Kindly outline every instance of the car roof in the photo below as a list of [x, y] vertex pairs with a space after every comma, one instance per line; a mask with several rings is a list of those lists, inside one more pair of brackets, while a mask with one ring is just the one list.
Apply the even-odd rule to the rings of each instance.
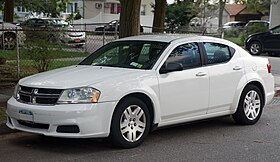
[[242, 21], [231, 21], [224, 24], [238, 23], [246, 23]]
[[260, 22], [269, 23], [269, 21], [265, 20], [251, 20], [247, 23], [258, 22]]
[[[202, 36], [190, 34], [158, 34], [156, 35], [143, 35], [128, 37], [117, 40], [118, 41], [136, 41], [134, 40], [141, 41], [151, 41], [164, 42], [169, 43], [173, 41], [190, 40], [196, 40], [196, 41], [200, 40], [209, 41], [216, 40], [221, 41], [221, 39], [207, 36]], [[224, 39], [223, 41], [225, 41]]]

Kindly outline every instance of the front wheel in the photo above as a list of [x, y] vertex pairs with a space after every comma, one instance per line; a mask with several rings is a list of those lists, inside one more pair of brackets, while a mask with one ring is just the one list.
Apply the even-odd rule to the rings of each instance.
[[133, 97], [127, 97], [127, 98], [117, 106], [113, 115], [111, 126], [110, 138], [113, 145], [123, 148], [131, 148], [139, 146], [143, 141], [143, 140], [147, 135], [150, 130], [150, 114], [148, 109], [145, 103], [141, 100], [137, 98]]
[[257, 86], [253, 85], [249, 85], [247, 86], [246, 86], [241, 95], [237, 110], [233, 115], [233, 119], [237, 122], [236, 123], [244, 125], [250, 125], [254, 124], [258, 121], [261, 116], [264, 104], [264, 102], [261, 91], [260, 90]]

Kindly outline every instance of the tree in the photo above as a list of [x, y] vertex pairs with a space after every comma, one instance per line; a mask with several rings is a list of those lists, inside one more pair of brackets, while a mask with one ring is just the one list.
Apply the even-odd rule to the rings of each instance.
[[247, 3], [246, 3], [249, 10], [253, 11], [254, 12], [265, 13], [269, 13], [270, 8], [271, 0], [247, 0]]
[[4, 8], [5, 6], [4, 13], [4, 21], [7, 22], [11, 22], [11, 23], [13, 22], [14, 10], [14, 1], [12, 0], [5, 0]]
[[39, 13], [42, 13], [47, 16], [56, 17], [60, 14], [60, 12], [65, 10], [67, 2], [69, 2], [69, 0], [17, 0], [17, 4], [18, 6], [22, 6], [26, 8], [27, 10]]
[[161, 33], [164, 31], [164, 26], [166, 11], [167, 4], [166, 0], [155, 0], [154, 15], [153, 23], [153, 27], [152, 32]]
[[226, 0], [219, 0], [219, 22], [218, 20], [219, 24], [219, 26], [218, 24], [219, 28], [222, 28], [223, 24], [223, 15], [224, 9], [226, 2]]
[[166, 20], [169, 26], [184, 26], [188, 24], [192, 18], [196, 16], [198, 13], [199, 12], [198, 7], [199, 6], [198, 4], [193, 2], [193, 0], [186, 0], [184, 1], [178, 1], [172, 4], [167, 7]]
[[[7, 15], [8, 17], [9, 22], [12, 22], [11, 19], [13, 17], [14, 13], [14, 7], [18, 6], [23, 7], [30, 11], [40, 13], [42, 13], [47, 16], [57, 17], [60, 13], [66, 9], [66, 4], [70, 2], [72, 0], [0, 0], [0, 11], [4, 11], [4, 20], [8, 21], [5, 19]], [[5, 7], [4, 5], [5, 3]]]
[[119, 37], [121, 38], [130, 36], [139, 35], [140, 31], [140, 14], [141, 0], [120, 0], [121, 5], [120, 22]]

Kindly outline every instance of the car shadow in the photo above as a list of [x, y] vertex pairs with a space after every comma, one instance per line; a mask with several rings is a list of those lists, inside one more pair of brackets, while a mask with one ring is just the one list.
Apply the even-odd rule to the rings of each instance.
[[[119, 148], [116, 148], [111, 145], [108, 138], [102, 139], [76, 139], [64, 138], [48, 137], [41, 135], [28, 134], [24, 136], [19, 136], [18, 138], [14, 138], [10, 143], [18, 147], [24, 147], [24, 148], [40, 150], [47, 152], [58, 152], [68, 154], [92, 153], [102, 151], [110, 151], [119, 150]], [[237, 126], [234, 122], [230, 117], [222, 117], [218, 118], [212, 119], [197, 122], [178, 125], [171, 127], [165, 127], [150, 133], [146, 138], [144, 144], [139, 147], [145, 147], [149, 145], [154, 145], [154, 141], [155, 142], [167, 141], [173, 138], [180, 139], [180, 138], [184, 139], [194, 135], [194, 133], [201, 133], [206, 134], [210, 132], [216, 132], [223, 131], [229, 128], [233, 128]]]

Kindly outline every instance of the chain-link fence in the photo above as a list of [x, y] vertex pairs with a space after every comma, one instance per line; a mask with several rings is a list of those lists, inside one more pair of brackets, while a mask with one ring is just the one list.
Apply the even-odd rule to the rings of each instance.
[[[23, 77], [40, 72], [58, 68], [77, 64], [88, 55], [105, 44], [114, 40], [118, 39], [118, 29], [115, 24], [114, 25], [110, 24], [75, 24], [73, 29], [69, 30], [25, 30], [17, 28], [11, 29], [0, 29], [0, 82], [9, 82], [13, 80], [15, 81]], [[151, 34], [152, 29], [141, 25], [141, 34]], [[203, 30], [197, 31], [188, 31], [188, 33], [205, 34]], [[180, 33], [177, 31], [173, 31], [167, 30], [167, 33]]]

